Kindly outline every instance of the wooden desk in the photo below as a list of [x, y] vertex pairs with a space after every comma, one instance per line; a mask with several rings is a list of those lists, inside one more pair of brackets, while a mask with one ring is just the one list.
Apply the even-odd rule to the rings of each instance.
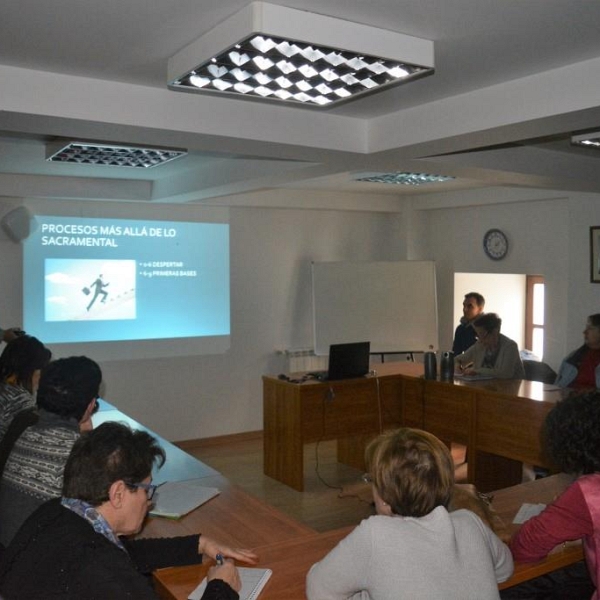
[[[403, 396], [403, 381], [393, 363], [378, 365], [378, 376], [329, 382], [308, 381], [302, 384], [295, 384], [272, 377], [263, 376], [264, 460], [264, 473], [299, 491], [303, 491], [303, 445], [313, 441], [338, 439], [338, 461], [354, 465], [353, 446], [363, 447], [359, 444], [345, 444], [339, 441], [354, 436], [374, 435], [382, 430], [400, 426], [403, 421], [402, 404], [397, 400]], [[406, 362], [404, 372], [413, 372], [416, 379], [422, 371], [422, 366]]]
[[[573, 481], [573, 477], [563, 474], [559, 474], [494, 492], [492, 505], [508, 527], [512, 536], [521, 526], [511, 523], [522, 503], [540, 503], [549, 504]], [[546, 559], [533, 563], [515, 563], [515, 568], [512, 578], [498, 586], [501, 590], [580, 561], [584, 558], [581, 541], [563, 546], [559, 546], [549, 554]]]
[[234, 547], [256, 547], [297, 538], [312, 534], [314, 530], [290, 517], [277, 509], [250, 495], [237, 486], [232, 484], [221, 475], [203, 477], [203, 483], [210, 487], [217, 487], [221, 493], [178, 521], [162, 518], [149, 518], [140, 537], [164, 537], [202, 533]]
[[[260, 558], [260, 566], [271, 568], [274, 574], [260, 596], [260, 600], [300, 600], [305, 597], [305, 581], [306, 575], [312, 564], [320, 560], [343, 538], [351, 531], [352, 526], [324, 533], [310, 533], [294, 538], [261, 546], [255, 548]], [[568, 485], [571, 479], [564, 475], [559, 475], [498, 491], [494, 495], [493, 506], [506, 523], [509, 525], [523, 502], [549, 502]], [[200, 582], [206, 574], [210, 564], [162, 569], [154, 573], [155, 586], [163, 600], [186, 600], [189, 594]], [[581, 543], [564, 548], [560, 548], [544, 560], [536, 563], [516, 563], [514, 575], [507, 581], [499, 585], [501, 590], [581, 560], [583, 556]], [[519, 526], [511, 525], [510, 529], [515, 531]]]
[[366, 441], [383, 430], [401, 426], [419, 427], [431, 432], [445, 441], [463, 443], [469, 446], [468, 480], [484, 491], [510, 486], [521, 481], [521, 462], [550, 467], [541, 450], [540, 432], [546, 415], [565, 392], [558, 388], [537, 382], [514, 380], [457, 381], [453, 382], [425, 381], [422, 377], [423, 365], [411, 363], [384, 363], [377, 366], [377, 376], [336, 382], [308, 382], [295, 384], [267, 376], [263, 377], [264, 441], [264, 473], [298, 490], [303, 491], [303, 444], [325, 439], [338, 439], [338, 461], [363, 469], [362, 457]]

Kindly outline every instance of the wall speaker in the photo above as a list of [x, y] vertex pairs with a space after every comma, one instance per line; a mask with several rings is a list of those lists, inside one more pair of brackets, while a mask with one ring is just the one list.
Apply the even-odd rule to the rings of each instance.
[[26, 207], [20, 206], [11, 211], [2, 217], [0, 224], [9, 238], [16, 243], [23, 241], [37, 228], [37, 223], [34, 217]]

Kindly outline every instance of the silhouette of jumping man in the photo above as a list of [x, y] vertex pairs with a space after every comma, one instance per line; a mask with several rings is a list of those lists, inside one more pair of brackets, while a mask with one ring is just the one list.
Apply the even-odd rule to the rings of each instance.
[[99, 295], [103, 295], [101, 302], [105, 304], [108, 293], [102, 289], [110, 284], [108, 283], [104, 283], [102, 279], [102, 274], [100, 274], [96, 280], [90, 285], [90, 288], [94, 288], [94, 295], [92, 299], [87, 307], [87, 312], [92, 307], [96, 300]]

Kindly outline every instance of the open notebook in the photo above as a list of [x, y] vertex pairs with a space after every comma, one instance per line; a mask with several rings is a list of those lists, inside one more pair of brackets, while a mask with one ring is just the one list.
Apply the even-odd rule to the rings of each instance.
[[[257, 598], [271, 576], [273, 572], [269, 569], [254, 568], [242, 567], [238, 567], [238, 569], [242, 583], [242, 587], [239, 594], [240, 600], [254, 600]], [[200, 600], [206, 588], [207, 582], [206, 577], [195, 590], [189, 595], [188, 600]]]

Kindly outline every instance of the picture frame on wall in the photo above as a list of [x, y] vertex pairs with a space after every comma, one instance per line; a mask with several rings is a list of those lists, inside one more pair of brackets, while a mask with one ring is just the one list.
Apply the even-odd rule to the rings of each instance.
[[592, 226], [590, 229], [590, 281], [593, 283], [600, 283], [600, 226]]

